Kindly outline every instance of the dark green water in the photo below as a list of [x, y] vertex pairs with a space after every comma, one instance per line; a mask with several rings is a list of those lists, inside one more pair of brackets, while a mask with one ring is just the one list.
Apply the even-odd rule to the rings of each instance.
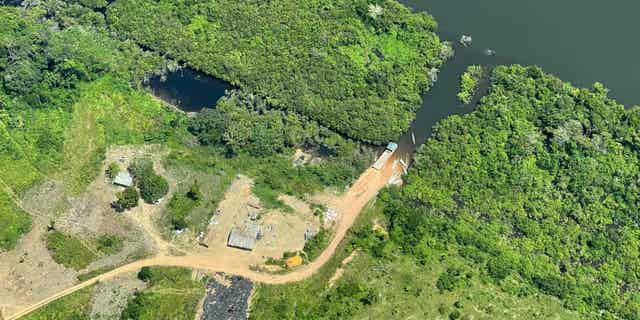
[[538, 0], [534, 1], [516, 0], [401, 0], [407, 5], [417, 10], [430, 12], [439, 21], [441, 38], [458, 39], [461, 34], [471, 34], [476, 48], [491, 48], [521, 64], [535, 64], [567, 81], [581, 87], [590, 87], [597, 80], [612, 90], [610, 95], [626, 106], [640, 104], [640, 27], [638, 20], [640, 0]]
[[226, 90], [232, 88], [228, 83], [220, 79], [215, 78], [191, 69], [185, 68], [168, 74], [163, 77], [157, 76], [151, 79], [148, 84], [154, 95], [186, 112], [199, 112], [202, 108], [209, 107], [214, 107], [219, 99], [224, 95]]
[[[404, 0], [400, 1], [417, 11], [426, 11], [435, 16], [439, 24], [439, 36], [456, 44], [456, 56], [441, 69], [438, 81], [432, 89], [423, 96], [423, 103], [410, 130], [399, 139], [400, 154], [410, 154], [431, 135], [433, 126], [442, 119], [453, 114], [463, 114], [473, 110], [473, 105], [462, 106], [456, 99], [460, 77], [468, 65], [477, 64], [488, 66], [517, 63], [527, 65], [536, 65], [553, 74], [580, 87], [591, 87], [595, 81], [603, 82], [611, 91], [610, 95], [626, 106], [640, 104], [640, 38], [634, 16], [640, 12], [640, 1], [628, 0], [597, 1], [593, 0], [539, 0], [535, 1], [497, 0]], [[472, 35], [473, 43], [470, 48], [464, 48], [457, 44], [462, 34]], [[496, 50], [496, 56], [485, 56], [484, 49]], [[412, 133], [417, 143], [413, 144]]]

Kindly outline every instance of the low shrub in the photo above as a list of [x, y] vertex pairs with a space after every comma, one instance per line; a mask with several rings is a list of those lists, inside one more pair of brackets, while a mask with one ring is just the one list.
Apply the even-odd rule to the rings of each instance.
[[130, 209], [136, 207], [138, 204], [140, 197], [137, 190], [133, 187], [127, 187], [126, 189], [116, 195], [117, 199], [116, 201], [116, 205], [121, 211]]

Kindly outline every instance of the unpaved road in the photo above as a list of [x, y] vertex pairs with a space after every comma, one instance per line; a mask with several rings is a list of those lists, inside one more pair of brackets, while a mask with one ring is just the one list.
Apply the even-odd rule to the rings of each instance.
[[[170, 256], [163, 249], [157, 256], [128, 264], [59, 292], [39, 302], [25, 308], [11, 315], [5, 315], [5, 320], [15, 320], [55, 300], [92, 285], [98, 282], [110, 280], [123, 273], [134, 272], [145, 266], [175, 266], [192, 268], [215, 272], [220, 272], [242, 276], [257, 282], [272, 284], [278, 284], [299, 281], [311, 276], [321, 268], [329, 260], [365, 205], [376, 196], [394, 174], [395, 160], [390, 158], [381, 170], [370, 168], [365, 171], [346, 193], [329, 205], [341, 214], [333, 239], [324, 251], [312, 262], [286, 274], [277, 275], [252, 271], [241, 251], [231, 249], [235, 254], [231, 260], [228, 254], [222, 254], [205, 250], [182, 256]], [[160, 243], [161, 247], [167, 243]]]

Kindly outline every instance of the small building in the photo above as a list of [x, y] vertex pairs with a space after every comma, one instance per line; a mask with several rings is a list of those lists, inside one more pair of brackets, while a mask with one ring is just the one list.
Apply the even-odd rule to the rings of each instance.
[[305, 230], [304, 237], [305, 243], [313, 238], [318, 233], [310, 228], [308, 228]]
[[244, 250], [248, 250], [250, 251], [254, 249], [261, 235], [260, 230], [260, 226], [256, 224], [252, 223], [247, 223], [244, 228], [236, 227], [232, 228], [228, 238], [227, 246]]
[[127, 171], [120, 171], [116, 176], [113, 181], [113, 184], [118, 185], [124, 187], [131, 187], [133, 184], [133, 179], [129, 172]]

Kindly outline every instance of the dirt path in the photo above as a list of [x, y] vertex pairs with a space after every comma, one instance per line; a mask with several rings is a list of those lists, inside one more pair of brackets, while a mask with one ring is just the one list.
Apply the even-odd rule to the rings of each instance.
[[[205, 250], [183, 256], [170, 256], [163, 250], [155, 257], [138, 261], [125, 265], [61, 291], [12, 315], [5, 316], [5, 320], [15, 320], [57, 299], [102, 281], [108, 281], [123, 273], [134, 272], [145, 266], [173, 266], [193, 268], [214, 272], [220, 272], [242, 276], [257, 282], [272, 284], [278, 284], [299, 281], [311, 276], [321, 268], [332, 257], [340, 243], [366, 204], [376, 196], [394, 174], [395, 161], [391, 158], [380, 171], [370, 168], [365, 171], [346, 193], [331, 203], [330, 207], [334, 208], [341, 214], [332, 241], [316, 260], [290, 273], [279, 275], [258, 272], [251, 270], [246, 258], [239, 251], [234, 250], [235, 255], [229, 259], [220, 257], [227, 257], [227, 255]], [[161, 241], [160, 246], [165, 246]], [[156, 236], [153, 240], [158, 240]]]

